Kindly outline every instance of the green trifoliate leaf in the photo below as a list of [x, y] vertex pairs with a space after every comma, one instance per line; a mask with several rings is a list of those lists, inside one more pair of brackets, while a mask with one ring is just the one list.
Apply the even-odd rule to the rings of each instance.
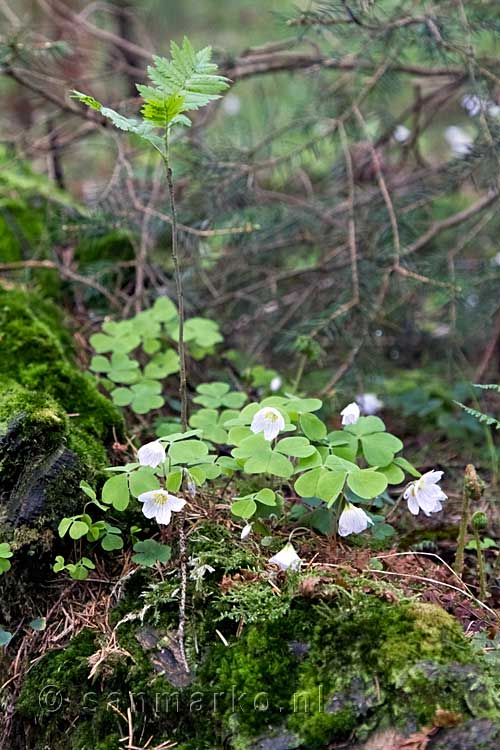
[[88, 524], [83, 521], [76, 520], [71, 523], [69, 530], [69, 535], [72, 539], [77, 540], [81, 538], [86, 535], [89, 529]]
[[0, 543], [0, 558], [5, 559], [11, 558], [13, 555], [10, 545], [7, 543]]
[[120, 535], [112, 533], [108, 533], [102, 538], [101, 543], [102, 548], [106, 551], [112, 551], [122, 549], [124, 545], [123, 539]]
[[133, 392], [128, 388], [120, 387], [113, 390], [110, 394], [115, 404], [122, 407], [127, 406], [131, 404], [134, 397]]
[[270, 506], [276, 506], [276, 495], [274, 491], [268, 488], [264, 488], [255, 494], [255, 500], [265, 505]]
[[315, 454], [316, 450], [310, 443], [307, 438], [299, 437], [290, 437], [279, 440], [276, 446], [277, 451], [286, 455], [294, 457], [303, 458], [311, 456]]
[[372, 466], [386, 466], [392, 462], [395, 454], [403, 448], [403, 443], [396, 437], [390, 434], [383, 432], [377, 432], [361, 437], [361, 445], [364, 456], [368, 464]]
[[101, 372], [107, 373], [111, 368], [111, 364], [107, 357], [100, 355], [96, 355], [92, 357], [89, 367], [92, 371], [100, 373]]
[[166, 481], [166, 488], [169, 492], [176, 493], [180, 488], [182, 483], [183, 475], [182, 469], [177, 471], [174, 471], [168, 474]]
[[387, 476], [372, 469], [359, 469], [348, 474], [347, 479], [347, 483], [349, 487], [355, 494], [364, 499], [372, 499], [383, 493], [387, 487], [388, 483]]
[[158, 297], [151, 309], [151, 313], [154, 319], [161, 322], [169, 322], [177, 317], [177, 309], [174, 303], [168, 297]]
[[405, 476], [403, 471], [397, 464], [393, 463], [388, 466], [376, 469], [378, 472], [384, 474], [387, 479], [389, 484], [394, 485], [401, 484], [404, 480]]
[[277, 452], [266, 452], [262, 451], [253, 456], [246, 461], [244, 465], [244, 471], [249, 474], [266, 473], [285, 478], [289, 478], [293, 473], [293, 466], [289, 460], [283, 455]]
[[320, 399], [312, 398], [296, 399], [298, 398], [292, 398], [289, 400], [285, 399], [284, 409], [289, 413], [303, 414], [316, 411], [322, 407], [322, 402]]
[[183, 441], [175, 442], [170, 446], [169, 453], [169, 457], [174, 464], [178, 464], [196, 462], [208, 455], [209, 450], [206, 444], [199, 440], [185, 440]]
[[170, 546], [161, 544], [152, 539], [148, 539], [148, 540], [137, 542], [133, 547], [135, 553], [132, 557], [132, 560], [139, 565], [151, 567], [157, 563], [165, 563], [169, 561], [171, 556], [171, 550]]
[[394, 463], [413, 477], [418, 478], [422, 475], [409, 461], [402, 457], [397, 457], [394, 459]]
[[127, 508], [129, 501], [129, 493], [128, 476], [124, 472], [111, 477], [105, 483], [102, 492], [102, 498], [103, 502], [114, 507], [117, 511], [122, 511]]
[[144, 466], [129, 474], [129, 486], [131, 495], [136, 498], [142, 493], [156, 490], [160, 488], [160, 483], [152, 468], [150, 467]]
[[180, 367], [178, 354], [172, 349], [170, 349], [165, 352], [158, 353], [153, 356], [151, 360], [144, 369], [144, 374], [146, 378], [157, 379], [165, 378], [178, 372]]
[[82, 491], [90, 498], [94, 501], [96, 500], [96, 494], [94, 490], [90, 485], [89, 483], [84, 480], [81, 480], [79, 486]]
[[346, 426], [345, 431], [352, 434], [360, 437], [366, 435], [385, 431], [385, 424], [379, 417], [373, 416], [368, 416], [364, 417], [360, 417], [356, 423]]
[[295, 483], [294, 488], [298, 495], [302, 497], [316, 497], [332, 504], [342, 491], [345, 483], [347, 472], [342, 470], [335, 471], [331, 471], [323, 467], [320, 467], [309, 471], [302, 475]]
[[304, 433], [310, 440], [319, 441], [326, 437], [327, 433], [327, 429], [325, 425], [315, 414], [305, 413], [300, 416], [300, 425]]
[[238, 498], [233, 502], [231, 507], [231, 511], [234, 515], [242, 518], [247, 519], [254, 515], [257, 507], [252, 495], [249, 496]]

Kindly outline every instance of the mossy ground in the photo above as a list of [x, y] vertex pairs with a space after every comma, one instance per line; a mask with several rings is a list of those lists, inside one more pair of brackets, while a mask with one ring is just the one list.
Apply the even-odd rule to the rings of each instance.
[[[227, 530], [205, 524], [190, 537], [190, 553], [203, 562], [210, 553], [214, 572], [206, 575], [201, 585], [190, 581], [186, 647], [193, 668], [192, 683], [177, 689], [152, 667], [151, 657], [167, 646], [160, 640], [158, 648], [145, 652], [136, 636], [144, 626], [166, 635], [176, 630], [179, 582], [175, 574], [159, 582], [146, 572], [131, 578], [128, 594], [111, 616], [121, 646], [130, 656], [112, 657], [93, 682], [88, 681], [88, 657], [100, 647], [103, 636], [85, 630], [65, 650], [47, 654], [26, 676], [18, 706], [18, 723], [33, 733], [33, 750], [48, 746], [55, 750], [105, 750], [116, 747], [125, 730], [109, 707], [110, 695], [123, 713], [132, 704], [137, 735], [154, 736], [155, 743], [171, 739], [183, 750], [214, 750], [225, 747], [250, 750], [258, 737], [281, 730], [296, 738], [297, 746], [319, 748], [354, 737], [362, 741], [375, 728], [398, 727], [409, 732], [430, 723], [437, 710], [458, 712], [465, 719], [500, 716], [496, 695], [500, 685], [452, 617], [436, 606], [379, 591], [359, 578], [338, 583], [322, 574], [322, 587], [313, 597], [304, 595], [301, 574], [271, 579], [258, 556], [231, 540]], [[54, 713], [39, 708], [39, 697], [49, 685], [56, 685], [63, 697], [63, 707]], [[261, 608], [254, 591], [266, 586], [280, 603], [277, 615], [270, 618]], [[229, 593], [239, 587], [248, 593], [237, 598], [235, 619]], [[220, 558], [223, 540], [226, 546], [225, 560]]]
[[0, 379], [0, 503], [9, 504], [9, 495], [16, 481], [29, 485], [31, 480], [27, 475], [23, 480], [23, 472], [30, 468], [43, 474], [45, 461], [52, 457], [49, 469], [57, 469], [57, 449], [66, 450], [64, 461], [65, 470], [60, 471], [62, 486], [53, 481], [44, 493], [53, 501], [45, 503], [47, 515], [53, 518], [60, 517], [61, 505], [68, 504], [75, 495], [75, 473], [88, 478], [107, 461], [106, 448], [113, 442], [113, 430], [121, 431], [122, 419], [111, 402], [99, 393], [92, 378], [80, 372], [67, 355], [71, 339], [61, 321], [61, 316], [56, 307], [36, 294], [21, 290], [7, 290], [0, 287], [0, 320], [1, 340]]

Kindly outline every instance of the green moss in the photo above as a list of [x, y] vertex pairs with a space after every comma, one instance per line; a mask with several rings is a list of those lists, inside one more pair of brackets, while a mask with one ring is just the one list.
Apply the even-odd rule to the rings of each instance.
[[65, 353], [68, 337], [54, 308], [35, 295], [19, 291], [0, 291], [0, 329], [2, 333], [2, 356], [0, 360], [0, 376], [12, 380], [30, 390], [44, 393], [57, 400], [67, 413], [72, 415], [74, 427], [78, 430], [75, 446], [83, 446], [84, 432], [105, 441], [111, 437], [112, 427], [120, 427], [121, 421], [116, 410], [109, 400], [97, 391], [93, 378], [82, 373], [69, 361]]
[[[168, 656], [168, 634], [175, 634], [178, 620], [178, 576], [170, 575], [156, 584], [148, 571], [131, 578], [127, 594], [111, 617], [120, 647], [129, 654], [107, 659], [94, 683], [88, 680], [89, 666], [82, 657], [99, 648], [99, 636], [88, 645], [88, 634], [79, 636], [61, 653], [47, 654], [27, 675], [19, 705], [20, 716], [33, 716], [33, 697], [48, 684], [62, 684], [68, 695], [64, 716], [46, 717], [32, 750], [48, 746], [55, 750], [109, 750], [117, 740], [116, 719], [108, 704], [110, 693], [121, 711], [126, 711], [131, 697], [136, 707], [137, 735], [153, 736], [156, 744], [168, 738], [185, 750], [250, 750], [258, 745], [255, 738], [290, 737], [290, 746], [324, 747], [352, 739], [363, 741], [374, 729], [395, 728], [410, 732], [430, 722], [438, 708], [460, 713], [464, 719], [499, 715], [495, 695], [500, 686], [498, 676], [492, 674], [451, 616], [436, 606], [394, 597], [389, 603], [382, 592], [367, 594], [363, 579], [325, 581], [325, 573], [312, 597], [303, 597], [301, 575], [277, 579], [283, 602], [261, 598], [266, 586], [273, 593], [273, 583], [250, 551], [226, 535], [226, 530], [203, 523], [190, 538], [190, 549], [201, 559], [212, 552], [217, 569], [199, 585], [189, 581], [186, 647], [192, 670], [192, 683], [180, 689], [169, 684], [173, 651]], [[240, 555], [246, 567], [232, 573], [232, 585], [220, 588], [226, 564]], [[93, 692], [95, 705], [90, 715], [82, 711], [81, 694]], [[143, 628], [160, 636], [158, 644], [144, 648]], [[153, 668], [163, 652], [165, 674]], [[226, 561], [220, 558], [223, 542], [226, 546]], [[244, 579], [252, 564], [251, 580]], [[229, 595], [240, 586], [237, 596]]]
[[79, 499], [75, 489], [81, 476], [91, 480], [94, 473], [107, 462], [106, 447], [112, 443], [115, 431], [120, 435], [122, 424], [121, 417], [111, 402], [99, 393], [91, 377], [80, 372], [67, 356], [71, 338], [62, 324], [60, 314], [55, 306], [35, 294], [19, 290], [5, 290], [0, 287], [0, 331], [2, 355], [0, 359], [0, 488], [9, 519], [27, 520], [41, 515], [54, 522]]
[[22, 261], [25, 256], [27, 250], [36, 251], [44, 230], [43, 221], [43, 214], [40, 210], [29, 206], [21, 200], [13, 200], [3, 199], [0, 205], [0, 258], [5, 262], [11, 262]]
[[[409, 672], [425, 659], [434, 665], [474, 663], [475, 658], [459, 626], [450, 615], [434, 605], [408, 602], [388, 603], [373, 596], [356, 597], [350, 606], [335, 609], [318, 608], [318, 620], [312, 635], [310, 657], [300, 675], [297, 693], [307, 696], [310, 704], [321, 689], [325, 699], [325, 710], [303, 714], [292, 713], [289, 724], [308, 741], [323, 742], [343, 741], [355, 727], [358, 736], [365, 737], [376, 725], [413, 721], [417, 726], [430, 721], [439, 707], [454, 710], [463, 707], [464, 692], [462, 684], [456, 692], [461, 694], [462, 702], [450, 698], [454, 679], [445, 670], [443, 683], [436, 682], [431, 689], [414, 693], [416, 677]], [[409, 702], [405, 692], [413, 693], [415, 699]]]

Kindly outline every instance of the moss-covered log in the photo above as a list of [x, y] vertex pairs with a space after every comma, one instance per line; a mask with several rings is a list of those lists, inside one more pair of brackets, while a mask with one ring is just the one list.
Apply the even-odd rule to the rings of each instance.
[[0, 526], [5, 536], [9, 528], [40, 521], [52, 524], [79, 504], [77, 488], [80, 477], [90, 478], [107, 461], [106, 448], [113, 442], [113, 430], [121, 430], [121, 419], [115, 408], [97, 389], [91, 377], [81, 373], [67, 354], [71, 346], [71, 339], [62, 324], [58, 309], [35, 294], [20, 290], [8, 290], [0, 288]]

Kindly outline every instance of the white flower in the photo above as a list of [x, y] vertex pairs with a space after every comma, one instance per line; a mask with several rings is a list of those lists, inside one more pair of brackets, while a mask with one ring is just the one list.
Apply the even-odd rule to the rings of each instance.
[[160, 441], [156, 440], [143, 445], [138, 451], [138, 459], [140, 464], [144, 466], [149, 466], [155, 468], [161, 464], [166, 458], [165, 448]]
[[349, 535], [352, 533], [360, 533], [366, 530], [368, 526], [373, 524], [373, 520], [361, 509], [349, 503], [347, 503], [339, 518], [338, 529], [340, 536], [344, 537]]
[[281, 413], [275, 407], [264, 407], [257, 411], [253, 418], [250, 428], [252, 432], [257, 433], [263, 432], [265, 440], [270, 441], [274, 439], [285, 426], [285, 421]]
[[269, 563], [277, 565], [282, 570], [290, 569], [295, 571], [299, 570], [302, 562], [296, 551], [291, 543], [287, 543], [284, 548], [275, 555], [269, 559]]
[[356, 402], [360, 408], [361, 412], [366, 415], [373, 415], [382, 409], [383, 403], [379, 400], [375, 394], [371, 393], [367, 393], [356, 396]]
[[420, 508], [427, 516], [433, 513], [442, 510], [442, 501], [446, 500], [447, 496], [438, 485], [443, 475], [443, 471], [437, 471], [433, 470], [424, 474], [417, 480], [408, 485], [404, 493], [404, 499], [406, 499], [408, 504], [408, 508], [413, 515], [418, 515]]
[[240, 536], [241, 540], [245, 540], [251, 533], [252, 531], [253, 525], [254, 524], [250, 523], [246, 525], [245, 525], [242, 530]]
[[186, 501], [175, 496], [162, 489], [155, 490], [143, 493], [138, 496], [138, 500], [143, 503], [142, 511], [146, 518], [155, 518], [158, 524], [163, 525], [169, 525], [171, 518], [171, 513], [180, 511], [184, 508]]
[[345, 407], [341, 412], [342, 420], [342, 425], [348, 425], [355, 424], [358, 420], [360, 416], [360, 408], [356, 402], [352, 402]]
[[462, 156], [467, 154], [471, 150], [473, 139], [465, 130], [457, 126], [451, 126], [445, 129], [445, 138], [453, 151], [455, 153]]
[[476, 94], [467, 94], [462, 97], [461, 102], [462, 107], [466, 110], [471, 117], [477, 116], [481, 111], [485, 109], [485, 105], [487, 102]]
[[410, 138], [411, 132], [406, 126], [399, 124], [395, 129], [393, 133], [395, 140], [401, 143], [405, 142]]
[[282, 379], [280, 376], [276, 376], [271, 380], [270, 385], [270, 389], [273, 393], [277, 391], [281, 388], [282, 384]]

